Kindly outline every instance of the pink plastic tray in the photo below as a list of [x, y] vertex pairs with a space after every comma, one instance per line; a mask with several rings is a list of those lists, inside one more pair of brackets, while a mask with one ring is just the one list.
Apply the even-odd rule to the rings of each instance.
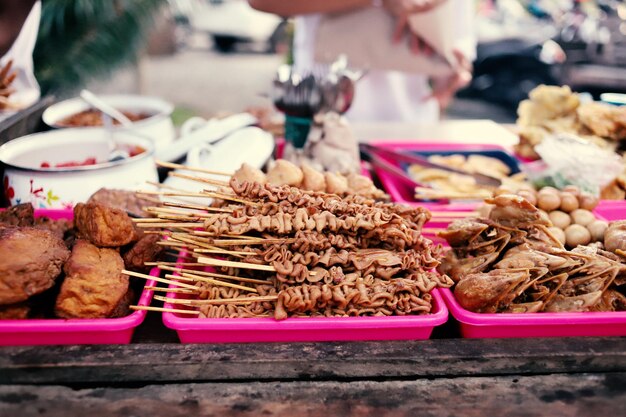
[[[441, 289], [441, 294], [453, 318], [459, 323], [459, 327], [462, 337], [469, 338], [516, 338], [539, 337], [568, 337], [591, 336], [626, 336], [626, 312], [586, 312], [564, 313], [474, 313], [463, 308], [457, 301], [451, 289]], [[606, 220], [615, 220], [626, 218], [624, 208], [626, 204], [620, 202], [622, 209], [619, 209], [618, 204], [602, 201], [594, 211], [597, 218], [602, 218]]]
[[[135, 328], [142, 323], [146, 315], [147, 311], [136, 311], [126, 317], [118, 318], [86, 319], [38, 319], [16, 320], [0, 320], [0, 345], [54, 345], [77, 344], [126, 344], [130, 343]], [[35, 211], [36, 217], [45, 216], [55, 219], [72, 219], [73, 215], [72, 210], [60, 210], [40, 209]], [[144, 306], [150, 305], [153, 293], [144, 289], [137, 304]], [[159, 270], [155, 268], [150, 273], [154, 276], [159, 276]], [[156, 282], [151, 280], [146, 282], [146, 286], [155, 286]]]
[[516, 338], [539, 337], [568, 337], [591, 336], [626, 336], [626, 312], [586, 312], [564, 313], [496, 313], [492, 314], [470, 312], [459, 305], [450, 289], [439, 290], [452, 315], [459, 323], [461, 335], [466, 338]]
[[[385, 317], [332, 317], [290, 318], [279, 321], [272, 318], [246, 318], [220, 319], [198, 318], [194, 316], [167, 312], [163, 312], [163, 322], [166, 327], [176, 330], [182, 343], [234, 343], [279, 342], [340, 341], [371, 340], [399, 340], [428, 339], [434, 327], [445, 323], [448, 318], [448, 312], [439, 292], [433, 289], [433, 309], [430, 315], [416, 315]], [[165, 303], [164, 308], [184, 309], [187, 307]], [[168, 292], [167, 297], [176, 298], [181, 294]]]
[[602, 200], [595, 209], [594, 212], [597, 216], [602, 217], [606, 220], [610, 221], [621, 220], [626, 219], [626, 201], [606, 200]]
[[[467, 151], [471, 150], [478, 151], [500, 151], [507, 152], [506, 148], [495, 145], [468, 144], [444, 142], [396, 142], [382, 141], [380, 142], [372, 142], [371, 145], [391, 150], [404, 151]], [[390, 194], [392, 201], [407, 203], [415, 203], [413, 187], [405, 182], [400, 178], [375, 167], [375, 171], [379, 178], [386, 192]], [[463, 204], [465, 203], [453, 203], [450, 205]]]

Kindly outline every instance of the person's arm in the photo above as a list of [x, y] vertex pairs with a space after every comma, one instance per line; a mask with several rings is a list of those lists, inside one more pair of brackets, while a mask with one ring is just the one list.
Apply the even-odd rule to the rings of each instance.
[[372, 0], [318, 0], [314, 1], [308, 0], [247, 0], [252, 8], [262, 11], [276, 14], [285, 17], [297, 15], [316, 13], [337, 13], [360, 8], [367, 7], [372, 5]]

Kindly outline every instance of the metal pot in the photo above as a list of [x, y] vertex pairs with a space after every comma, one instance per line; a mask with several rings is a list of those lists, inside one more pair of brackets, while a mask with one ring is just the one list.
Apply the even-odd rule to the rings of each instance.
[[[146, 136], [153, 141], [157, 150], [165, 147], [174, 141], [176, 134], [171, 117], [174, 107], [171, 103], [155, 97], [132, 95], [99, 95], [99, 99], [121, 111], [151, 114], [148, 118], [134, 122], [131, 128], [117, 126], [112, 129], [118, 131], [128, 130]], [[43, 113], [42, 118], [47, 125], [54, 128], [67, 128], [58, 124], [64, 119], [92, 107], [80, 98], [73, 98], [53, 104]]]
[[[94, 192], [103, 187], [118, 189], [134, 190], [146, 187], [146, 181], [158, 182], [158, 176], [153, 156], [155, 147], [151, 141], [134, 133], [121, 131], [109, 132], [102, 128], [68, 128], [29, 135], [10, 141], [0, 147], [0, 160], [4, 166], [4, 193], [11, 205], [28, 202], [37, 208], [72, 208], [76, 203], [86, 201]], [[145, 151], [133, 156], [118, 160], [108, 161], [111, 154], [110, 139], [119, 147], [128, 149], [138, 147]], [[96, 164], [61, 168], [41, 168], [42, 163], [46, 162], [51, 166], [72, 161], [83, 161], [88, 158], [96, 158]]]

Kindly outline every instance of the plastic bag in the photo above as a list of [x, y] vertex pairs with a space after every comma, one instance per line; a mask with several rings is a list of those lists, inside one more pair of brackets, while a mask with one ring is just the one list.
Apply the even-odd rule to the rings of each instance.
[[561, 134], [547, 137], [535, 148], [536, 152], [541, 156], [542, 162], [527, 164], [524, 170], [530, 181], [539, 187], [549, 185], [560, 189], [568, 185], [575, 185], [586, 191], [598, 196], [601, 188], [615, 179], [622, 171], [624, 167], [621, 157], [611, 150], [603, 149], [574, 135]]

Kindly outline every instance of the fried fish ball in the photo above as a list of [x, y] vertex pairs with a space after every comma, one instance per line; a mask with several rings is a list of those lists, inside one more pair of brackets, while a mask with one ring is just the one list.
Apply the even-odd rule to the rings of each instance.
[[556, 227], [564, 230], [566, 228], [570, 225], [572, 221], [570, 216], [567, 213], [557, 210], [549, 213], [549, 217], [553, 225]]
[[586, 245], [590, 243], [591, 239], [591, 234], [587, 228], [579, 224], [572, 224], [565, 229], [566, 242], [568, 246], [573, 248], [579, 245]]
[[85, 240], [79, 240], [75, 244], [70, 257], [64, 267], [66, 277], [61, 287], [55, 306], [55, 313], [58, 317], [67, 318], [99, 318], [112, 317], [129, 290], [129, 278], [121, 272], [125, 267], [122, 258], [116, 250], [108, 248], [99, 248]]
[[555, 210], [559, 208], [561, 204], [561, 200], [558, 193], [543, 189], [538, 193], [537, 202], [537, 207], [548, 212]]
[[341, 195], [347, 193], [349, 189], [348, 179], [339, 173], [325, 172], [326, 188], [326, 192], [328, 193]]
[[590, 231], [591, 235], [593, 241], [603, 241], [606, 231], [608, 228], [608, 222], [601, 220], [596, 220], [591, 223], [587, 225], [587, 229]]
[[267, 178], [265, 174], [261, 170], [250, 165], [244, 162], [239, 169], [235, 171], [232, 177], [240, 182], [256, 182], [260, 184], [264, 184], [267, 183]]
[[296, 186], [300, 185], [304, 177], [302, 170], [292, 163], [286, 160], [280, 159], [275, 162], [275, 163], [269, 170], [267, 174], [267, 182], [273, 185], [285, 185]]
[[579, 202], [578, 198], [574, 194], [567, 192], [563, 192], [560, 194], [561, 202], [560, 209], [564, 212], [568, 213], [573, 211], [579, 208]]
[[303, 176], [302, 189], [310, 191], [325, 191], [326, 187], [326, 181], [323, 173], [318, 171], [309, 165], [310, 164], [302, 163], [302, 170]]
[[591, 212], [587, 210], [582, 209], [578, 209], [571, 212], [570, 215], [572, 219], [573, 223], [580, 224], [578, 225], [586, 226], [596, 220], [595, 215]]
[[95, 245], [102, 247], [118, 247], [126, 245], [136, 239], [136, 235], [134, 225], [131, 219], [126, 212], [100, 204], [94, 203], [83, 204], [79, 202], [74, 209], [74, 219], [77, 230], [78, 229], [80, 237], [87, 239]]

